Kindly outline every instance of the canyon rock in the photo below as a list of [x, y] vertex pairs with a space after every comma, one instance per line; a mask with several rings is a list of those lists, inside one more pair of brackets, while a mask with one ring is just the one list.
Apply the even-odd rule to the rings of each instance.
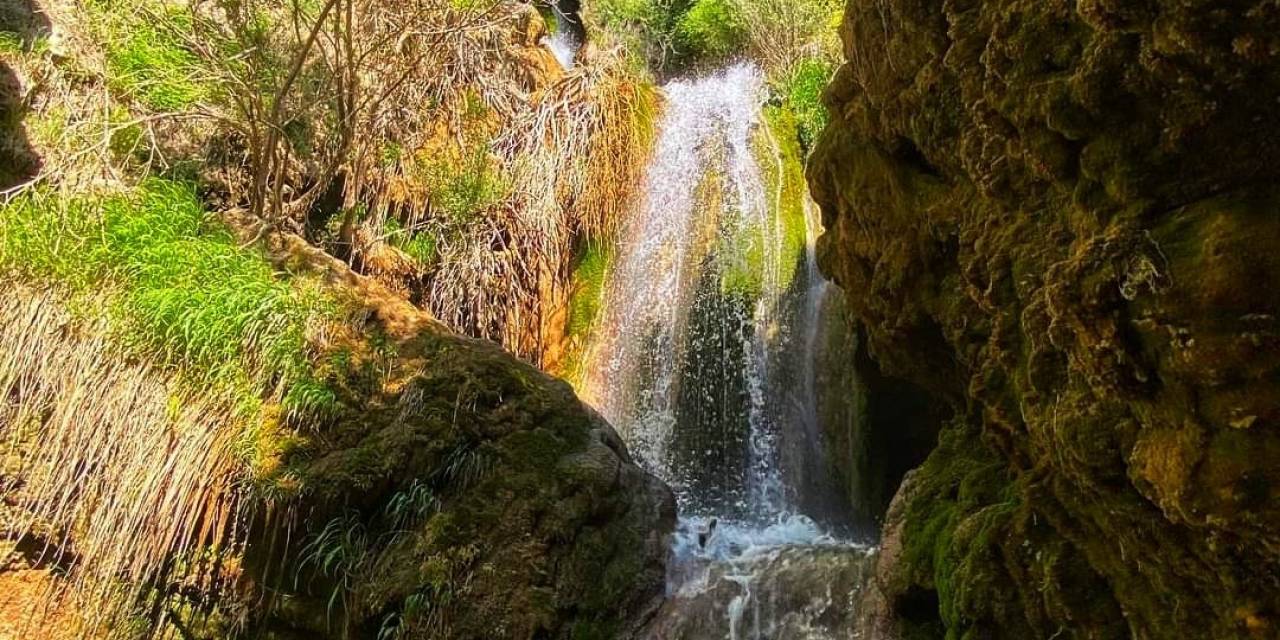
[[[1196, 2], [850, 0], [842, 26], [846, 62], [826, 93], [833, 117], [812, 158], [809, 177], [828, 230], [819, 243], [821, 265], [847, 293], [854, 327], [874, 374], [918, 389], [917, 402], [950, 414], [931, 454], [903, 488], [886, 522], [886, 535], [896, 549], [874, 579], [894, 632], [903, 637], [1031, 638], [1262, 638], [1280, 633], [1280, 324], [1280, 217], [1280, 121], [1280, 6], [1262, 1]], [[939, 428], [936, 420], [863, 424], [869, 431]]]

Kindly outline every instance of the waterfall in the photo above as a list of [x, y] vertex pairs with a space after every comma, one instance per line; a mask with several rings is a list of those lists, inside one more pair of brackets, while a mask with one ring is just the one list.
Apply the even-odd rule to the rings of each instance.
[[[841, 579], [852, 584], [863, 577], [865, 551], [817, 523], [823, 463], [813, 361], [819, 346], [823, 302], [829, 285], [818, 271], [813, 246], [820, 227], [813, 204], [806, 201], [803, 221], [784, 220], [783, 158], [762, 110], [768, 93], [762, 73], [751, 64], [737, 64], [711, 76], [668, 83], [665, 110], [640, 204], [620, 235], [601, 313], [588, 348], [580, 391], [618, 430], [642, 465], [673, 487], [681, 515], [672, 550], [668, 590], [671, 600], [652, 637], [675, 635], [674, 624], [691, 638], [753, 639], [778, 637], [791, 624], [809, 625], [816, 612], [852, 605], [831, 597], [832, 586], [818, 581], [804, 585], [805, 564], [817, 552], [830, 566], [851, 567]], [[783, 250], [787, 224], [804, 224], [805, 250], [792, 265]], [[714, 608], [714, 627], [692, 631], [691, 610]], [[793, 607], [776, 605], [780, 598], [795, 602]], [[819, 631], [802, 637], [828, 638]]]
[[544, 44], [552, 53], [563, 69], [567, 70], [573, 68], [578, 52], [583, 45], [573, 26], [575, 19], [564, 12], [558, 3], [552, 3], [551, 8], [554, 33], [544, 38]]
[[779, 292], [776, 259], [778, 224], [772, 216], [768, 192], [752, 145], [765, 92], [763, 78], [755, 67], [743, 64], [698, 81], [676, 81], [665, 87], [668, 105], [644, 191], [644, 203], [622, 235], [601, 322], [589, 354], [584, 394], [617, 427], [644, 465], [672, 485], [684, 514], [764, 521], [784, 510], [774, 444], [777, 425], [765, 410], [773, 311]]

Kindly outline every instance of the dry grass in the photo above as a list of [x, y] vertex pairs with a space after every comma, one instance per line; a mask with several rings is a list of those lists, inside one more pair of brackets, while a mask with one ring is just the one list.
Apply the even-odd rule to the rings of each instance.
[[218, 549], [235, 546], [242, 532], [235, 460], [228, 403], [177, 393], [179, 385], [144, 362], [126, 360], [106, 339], [105, 326], [84, 326], [69, 316], [60, 300], [51, 294], [8, 283], [10, 293], [0, 305], [0, 399], [0, 436], [23, 454], [18, 486], [4, 488], [20, 499], [16, 520], [5, 527], [16, 534], [40, 533], [55, 544], [48, 552], [77, 558], [63, 586], [84, 606], [80, 613], [91, 629], [114, 626], [138, 606], [160, 601], [179, 583], [185, 592], [212, 592], [219, 587]]
[[446, 248], [432, 282], [429, 299], [433, 312], [458, 331], [499, 341], [516, 354], [538, 362], [556, 328], [548, 326], [554, 307], [566, 298], [574, 241], [586, 238], [609, 241], [633, 202], [651, 149], [659, 102], [656, 90], [628, 74], [617, 57], [603, 56], [585, 61], [537, 97], [526, 111], [507, 121], [494, 146], [513, 176], [514, 189], [505, 203], [493, 209], [456, 244]]

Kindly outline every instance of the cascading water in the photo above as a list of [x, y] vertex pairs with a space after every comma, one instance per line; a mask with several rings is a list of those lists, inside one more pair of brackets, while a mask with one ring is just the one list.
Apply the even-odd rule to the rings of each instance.
[[[625, 436], [644, 463], [671, 484], [686, 515], [728, 514], [759, 521], [778, 511], [776, 468], [769, 445], [772, 427], [761, 413], [765, 375], [759, 342], [768, 318], [755, 319], [748, 289], [754, 288], [751, 255], [771, 252], [777, 244], [768, 241], [773, 227], [763, 181], [751, 147], [751, 133], [758, 124], [764, 83], [754, 67], [740, 66], [698, 82], [674, 82], [667, 87], [668, 109], [647, 180], [644, 204], [623, 235], [600, 330], [590, 353], [586, 394]], [[766, 276], [757, 308], [766, 306], [776, 287]], [[770, 255], [756, 262], [768, 265]]]
[[[602, 313], [587, 354], [582, 394], [616, 426], [642, 464], [673, 487], [681, 514], [668, 581], [669, 605], [655, 623], [653, 637], [756, 639], [786, 637], [825, 639], [832, 630], [810, 619], [831, 608], [853, 609], [820, 580], [801, 587], [807, 576], [826, 575], [803, 567], [819, 553], [828, 567], [852, 567], [839, 581], [861, 581], [864, 551], [830, 533], [830, 513], [812, 513], [823, 483], [812, 470], [823, 469], [812, 365], [827, 284], [817, 269], [812, 247], [818, 228], [812, 208], [806, 208], [807, 251], [801, 264], [783, 264], [782, 161], [762, 112], [767, 87], [756, 67], [742, 63], [702, 79], [674, 81], [665, 87], [667, 103], [642, 202], [620, 239]], [[777, 185], [766, 184], [775, 169]]]
[[567, 70], [573, 67], [579, 50], [582, 44], [579, 36], [572, 27], [576, 19], [567, 14], [560, 8], [559, 3], [552, 3], [551, 8], [553, 19], [554, 32], [545, 38], [544, 44], [550, 50], [562, 67]]

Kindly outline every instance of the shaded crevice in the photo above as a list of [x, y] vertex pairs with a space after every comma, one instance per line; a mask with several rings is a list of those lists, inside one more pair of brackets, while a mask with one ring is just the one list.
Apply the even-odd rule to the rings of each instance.
[[924, 175], [939, 179], [943, 177], [941, 171], [931, 163], [913, 140], [904, 136], [898, 136], [887, 148], [896, 163]]
[[858, 404], [850, 430], [851, 468], [846, 469], [849, 497], [853, 503], [855, 519], [859, 526], [875, 535], [883, 521], [893, 498], [907, 473], [922, 464], [936, 446], [939, 432], [953, 415], [949, 405], [917, 384], [885, 374], [870, 353], [865, 332], [860, 329], [854, 337], [856, 341], [853, 366], [856, 373], [856, 392]]

